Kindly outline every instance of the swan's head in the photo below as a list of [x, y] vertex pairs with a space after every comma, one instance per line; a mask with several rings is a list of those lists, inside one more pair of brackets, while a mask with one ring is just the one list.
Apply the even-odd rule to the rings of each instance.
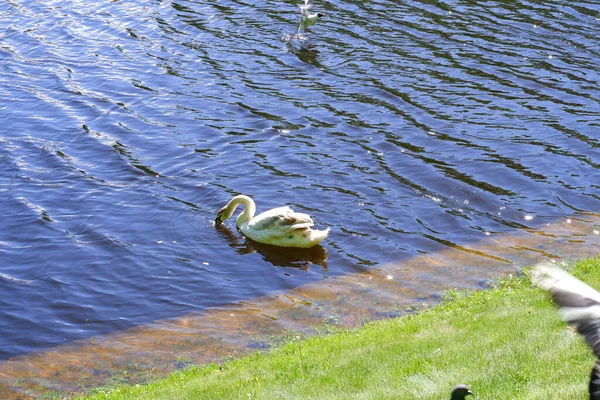
[[318, 18], [321, 18], [326, 16], [326, 14], [324, 13], [318, 12], [317, 14]]
[[223, 222], [231, 217], [234, 211], [234, 209], [230, 207], [226, 206], [222, 208], [218, 211], [218, 212], [215, 219], [215, 225], [219, 225]]
[[215, 225], [219, 225], [223, 222], [231, 217], [239, 205], [243, 205], [245, 207], [245, 211], [238, 216], [236, 223], [238, 227], [243, 223], [250, 219], [254, 216], [255, 208], [254, 202], [250, 197], [243, 195], [237, 195], [230, 200], [227, 205], [221, 208], [218, 212], [215, 219]]

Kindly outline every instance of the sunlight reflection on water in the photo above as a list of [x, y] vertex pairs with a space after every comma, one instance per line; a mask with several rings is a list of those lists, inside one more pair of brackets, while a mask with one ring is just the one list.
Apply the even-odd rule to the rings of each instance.
[[[169, 370], [174, 349], [184, 346], [194, 360], [194, 346], [214, 345], [213, 359], [247, 345], [247, 334], [306, 328], [331, 316], [350, 326], [365, 318], [398, 315], [407, 307], [437, 299], [445, 287], [482, 287], [488, 279], [539, 258], [555, 258], [568, 254], [591, 255], [597, 250], [600, 170], [600, 142], [597, 133], [600, 116], [600, 49], [597, 39], [597, 6], [588, 2], [478, 2], [445, 4], [425, 1], [352, 3], [339, 1], [318, 4], [328, 15], [304, 39], [296, 36], [299, 15], [296, 4], [267, 1], [262, 3], [169, 1], [103, 2], [72, 0], [60, 3], [0, 2], [0, 66], [0, 109], [4, 128], [0, 133], [0, 354], [7, 376], [48, 376], [48, 384], [72, 388], [70, 378], [50, 377], [55, 372], [36, 364], [34, 355], [80, 359], [64, 374], [81, 375], [80, 366], [99, 359], [107, 361], [88, 382], [101, 382], [120, 357], [139, 356], [138, 349], [170, 348], [156, 344], [172, 340], [173, 349], [161, 353], [158, 370]], [[263, 210], [286, 204], [311, 215], [319, 226], [332, 227], [331, 235], [318, 247], [305, 252], [282, 251], [252, 243], [229, 225], [216, 229], [212, 223], [217, 209], [236, 193], [252, 195]], [[232, 308], [244, 316], [244, 334], [230, 316]], [[188, 323], [187, 339], [168, 336]], [[106, 347], [85, 355], [96, 340]], [[144, 338], [155, 320], [162, 328]], [[232, 335], [225, 344], [213, 331]]]

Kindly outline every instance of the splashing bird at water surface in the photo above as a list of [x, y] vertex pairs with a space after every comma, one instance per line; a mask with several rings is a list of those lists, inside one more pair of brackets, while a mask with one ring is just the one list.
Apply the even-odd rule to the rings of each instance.
[[315, 246], [328, 236], [330, 228], [323, 230], [314, 230], [310, 228], [314, 223], [309, 215], [295, 212], [287, 206], [272, 209], [255, 216], [256, 207], [254, 202], [249, 196], [239, 195], [232, 198], [224, 207], [219, 210], [215, 219], [215, 224], [218, 225], [231, 217], [239, 205], [246, 207], [243, 212], [239, 214], [236, 221], [237, 228], [247, 237], [257, 242], [282, 247], [309, 248]]
[[573, 325], [580, 334], [584, 336], [585, 340], [598, 358], [592, 369], [589, 384], [589, 400], [600, 400], [600, 293], [589, 286], [561, 269], [547, 262], [536, 265], [532, 274], [532, 282], [550, 293], [554, 302], [559, 306], [558, 312], [563, 320]]
[[298, 30], [299, 34], [306, 32], [310, 32], [310, 26], [314, 25], [321, 18], [325, 16], [325, 14], [320, 12], [312, 13], [308, 12], [312, 6], [312, 2], [309, 0], [304, 0], [304, 4], [299, 6], [301, 13], [301, 17], [300, 24]]

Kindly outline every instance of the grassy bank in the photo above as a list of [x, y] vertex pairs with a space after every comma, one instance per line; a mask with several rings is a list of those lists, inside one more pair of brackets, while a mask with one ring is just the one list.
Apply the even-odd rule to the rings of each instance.
[[[97, 392], [86, 399], [448, 399], [453, 386], [462, 382], [470, 385], [477, 399], [586, 399], [588, 377], [594, 358], [580, 337], [560, 321], [552, 304], [544, 292], [531, 286], [528, 276], [501, 280], [494, 289], [466, 294], [451, 294], [447, 301], [421, 313], [397, 319], [370, 323], [361, 328], [289, 343], [266, 354], [258, 353], [219, 366], [211, 365], [172, 374], [167, 378], [148, 385], [133, 387], [121, 387], [107, 393]], [[600, 287], [600, 259], [578, 262], [573, 269], [573, 273], [596, 288]]]

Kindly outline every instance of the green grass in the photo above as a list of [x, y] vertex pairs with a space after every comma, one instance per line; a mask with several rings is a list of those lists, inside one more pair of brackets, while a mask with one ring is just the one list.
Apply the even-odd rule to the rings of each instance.
[[[544, 292], [531, 286], [529, 278], [526, 273], [523, 277], [502, 279], [493, 289], [468, 293], [451, 293], [448, 299], [426, 311], [397, 319], [374, 322], [357, 329], [343, 331], [286, 344], [268, 353], [259, 353], [226, 363], [193, 368], [172, 374], [165, 379], [147, 385], [132, 387], [122, 386], [105, 393], [98, 390], [86, 399], [343, 399], [449, 399], [451, 389], [458, 383], [470, 384], [476, 399], [586, 399], [588, 378], [594, 357], [581, 338], [560, 320], [553, 305]], [[578, 262], [573, 269], [574, 274], [594, 287], [600, 287], [600, 259]]]

